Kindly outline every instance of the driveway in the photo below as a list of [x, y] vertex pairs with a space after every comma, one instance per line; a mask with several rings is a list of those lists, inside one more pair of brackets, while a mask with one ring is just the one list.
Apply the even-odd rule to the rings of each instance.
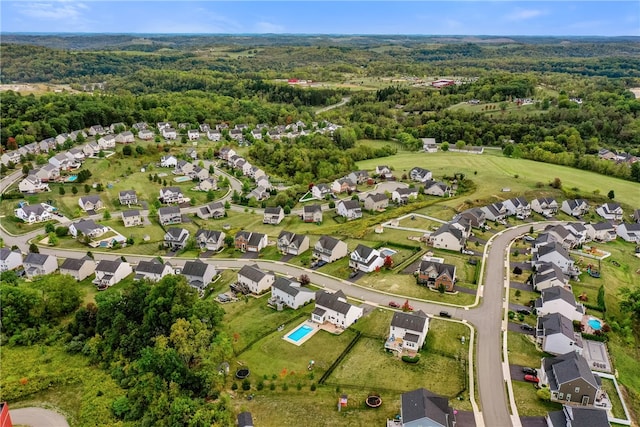
[[521, 420], [522, 427], [547, 427], [548, 425], [545, 419], [545, 417], [520, 417], [520, 422]]
[[347, 279], [349, 281], [354, 283], [359, 279], [363, 277], [366, 273], [362, 271], [358, 271], [354, 276]]
[[258, 259], [259, 257], [259, 253], [257, 252], [245, 252], [242, 256], [241, 258], [244, 259]]
[[535, 330], [530, 331], [522, 329], [521, 325], [522, 324], [513, 322], [509, 322], [508, 325], [508, 331], [530, 335], [532, 336], [535, 335]]
[[531, 271], [532, 269], [531, 264], [528, 262], [517, 262], [513, 261], [509, 263], [512, 271], [516, 266], [520, 267], [522, 271]]
[[295, 255], [291, 254], [287, 254], [283, 256], [282, 257], [280, 260], [282, 262], [287, 262], [292, 259]]
[[27, 407], [29, 408], [11, 409], [9, 411], [13, 425], [20, 425], [36, 427], [69, 427], [69, 425], [64, 417], [59, 413], [46, 409], [34, 407]]
[[[522, 381], [526, 381], [524, 379], [525, 374], [522, 370], [523, 366], [519, 365], [509, 365], [510, 372], [512, 380]], [[533, 366], [532, 366], [531, 368], [537, 368]]]
[[533, 291], [533, 287], [530, 285], [525, 283], [513, 281], [511, 281], [510, 284], [510, 288], [518, 289], [524, 291]]

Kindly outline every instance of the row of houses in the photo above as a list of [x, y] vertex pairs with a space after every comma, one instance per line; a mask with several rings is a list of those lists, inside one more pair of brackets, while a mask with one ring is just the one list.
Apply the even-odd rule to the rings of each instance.
[[243, 175], [249, 177], [255, 182], [256, 186], [247, 196], [248, 199], [254, 198], [259, 201], [265, 200], [270, 197], [270, 192], [273, 187], [270, 182], [269, 178], [263, 170], [253, 165], [245, 159], [237, 154], [231, 147], [223, 147], [219, 152], [218, 157], [222, 160], [226, 161], [231, 168], [242, 171]]

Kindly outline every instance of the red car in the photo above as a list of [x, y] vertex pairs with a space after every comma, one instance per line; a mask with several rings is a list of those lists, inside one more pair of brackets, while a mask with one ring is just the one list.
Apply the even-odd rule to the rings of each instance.
[[393, 301], [390, 301], [388, 305], [393, 308], [399, 308], [401, 307], [400, 304], [397, 303]]
[[539, 378], [537, 376], [533, 375], [525, 375], [523, 380], [534, 383], [538, 383], [539, 382]]

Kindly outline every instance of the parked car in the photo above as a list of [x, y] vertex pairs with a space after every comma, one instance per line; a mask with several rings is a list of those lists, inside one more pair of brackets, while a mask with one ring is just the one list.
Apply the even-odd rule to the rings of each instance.
[[461, 252], [462, 254], [473, 255], [474, 255], [474, 251], [465, 249], [462, 249]]
[[526, 309], [519, 309], [516, 311], [520, 314], [526, 315], [530, 315], [531, 313], [531, 311]]
[[451, 318], [451, 315], [446, 311], [440, 311], [439, 315], [440, 317]]
[[526, 324], [521, 324], [521, 329], [527, 331], [534, 331], [534, 327], [530, 325]]
[[529, 374], [524, 376], [524, 380], [528, 382], [536, 383], [536, 385], [539, 381], [539, 378], [535, 375], [531, 375]]
[[523, 367], [522, 370], [522, 372], [526, 374], [536, 376], [537, 378], [537, 370], [533, 368], [525, 367]]
[[349, 274], [349, 277], [350, 279], [356, 277], [358, 275], [359, 271], [357, 270], [353, 271]]
[[399, 308], [402, 306], [396, 302], [392, 301], [390, 301], [388, 305], [393, 308]]

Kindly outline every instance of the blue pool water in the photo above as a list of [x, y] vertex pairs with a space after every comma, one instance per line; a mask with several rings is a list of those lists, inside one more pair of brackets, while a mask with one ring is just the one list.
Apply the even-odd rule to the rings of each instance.
[[391, 256], [397, 253], [393, 250], [388, 248], [383, 248], [380, 250], [380, 254], [385, 257], [387, 256]]
[[72, 175], [67, 178], [68, 183], [69, 182], [73, 182], [76, 181], [78, 177], [76, 176], [78, 175]]
[[591, 328], [595, 330], [600, 330], [602, 326], [601, 322], [597, 319], [592, 318], [588, 320], [588, 323]]
[[314, 330], [310, 327], [306, 325], [302, 325], [294, 331], [287, 336], [287, 338], [291, 339], [292, 341], [297, 342]]
[[174, 180], [176, 182], [182, 182], [191, 181], [192, 179], [190, 177], [186, 176], [175, 177]]

